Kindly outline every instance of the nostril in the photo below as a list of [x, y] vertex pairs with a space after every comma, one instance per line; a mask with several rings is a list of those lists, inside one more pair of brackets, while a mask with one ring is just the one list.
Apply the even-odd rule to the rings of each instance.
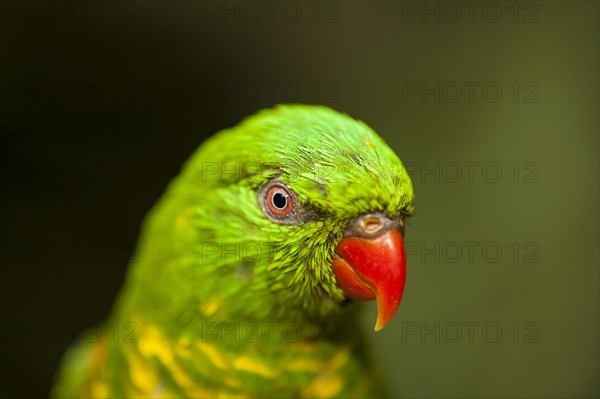
[[349, 221], [344, 232], [344, 237], [351, 236], [367, 238], [376, 238], [390, 229], [395, 229], [399, 228], [397, 219], [392, 220], [387, 217], [381, 212], [374, 212], [376, 213], [364, 214]]
[[366, 233], [372, 233], [380, 229], [381, 225], [382, 225], [381, 221], [377, 218], [373, 217], [368, 217], [364, 219], [363, 220], [363, 227]]

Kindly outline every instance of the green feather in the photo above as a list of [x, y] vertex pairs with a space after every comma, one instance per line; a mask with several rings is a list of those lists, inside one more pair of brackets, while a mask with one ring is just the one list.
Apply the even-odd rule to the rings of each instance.
[[[89, 360], [90, 356], [68, 357], [54, 395], [90, 395], [96, 392], [125, 396], [140, 394], [187, 396], [196, 395], [301, 396], [340, 396], [376, 392], [377, 381], [353, 317], [343, 315], [348, 300], [336, 285], [330, 262], [347, 223], [364, 213], [383, 212], [392, 219], [412, 211], [413, 195], [412, 184], [400, 160], [378, 135], [364, 123], [322, 106], [286, 105], [261, 112], [209, 138], [190, 159], [144, 222], [138, 253], [107, 325], [136, 323], [139, 343], [103, 339], [101, 351], [96, 344], [81, 343], [80, 346], [95, 346], [99, 360]], [[260, 204], [261, 188], [275, 180], [282, 182], [296, 195], [301, 215], [291, 223], [276, 223], [265, 215]], [[77, 362], [86, 377], [68, 371]], [[302, 336], [290, 338], [290, 325]], [[261, 331], [261, 337], [247, 336], [249, 331]], [[258, 371], [245, 370], [253, 364]], [[336, 359], [344, 360], [334, 369]], [[235, 340], [236, 328], [241, 339]]]

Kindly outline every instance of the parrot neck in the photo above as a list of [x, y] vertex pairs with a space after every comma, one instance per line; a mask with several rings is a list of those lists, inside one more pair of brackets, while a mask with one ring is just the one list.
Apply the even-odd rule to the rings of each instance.
[[171, 297], [155, 295], [154, 288], [144, 288], [136, 283], [121, 292], [121, 296], [114, 307], [112, 323], [135, 323], [141, 330], [143, 325], [159, 325], [166, 336], [175, 339], [185, 338], [191, 340], [219, 344], [244, 343], [253, 344], [264, 343], [272, 345], [329, 340], [337, 324], [345, 321], [352, 312], [342, 312], [343, 308], [335, 302], [328, 303], [327, 297], [320, 308], [328, 313], [311, 312], [299, 307], [281, 305], [280, 299], [275, 295], [262, 295], [259, 300], [253, 299], [253, 292], [215, 290], [206, 292], [201, 299], [184, 306], [166, 302]]
[[[134, 323], [138, 328], [136, 341], [114, 342], [106, 337], [96, 346], [106, 353], [102, 362], [121, 372], [108, 375], [99, 371], [92, 376], [92, 384], [101, 381], [112, 395], [136, 394], [145, 397], [205, 397], [238, 396], [242, 393], [249, 396], [263, 397], [272, 396], [280, 389], [284, 394], [289, 387], [302, 390], [300, 397], [331, 397], [342, 393], [346, 387], [354, 388], [358, 385], [363, 394], [367, 393], [373, 378], [362, 369], [363, 363], [354, 355], [358, 346], [357, 335], [338, 340], [316, 339], [311, 340], [299, 339], [297, 330], [289, 328], [284, 339], [277, 340], [276, 335], [284, 330], [273, 326], [271, 339], [256, 341], [257, 326], [230, 326], [223, 330], [211, 328], [204, 338], [192, 338], [185, 330], [174, 336], [166, 332], [164, 326], [134, 318]], [[351, 375], [360, 375], [359, 381], [345, 378]]]
[[134, 302], [129, 306], [118, 306], [111, 323], [132, 323], [141, 329], [145, 326], [152, 325], [160, 326], [166, 335], [174, 340], [184, 338], [191, 340], [222, 345], [246, 343], [255, 346], [262, 343], [272, 346], [305, 342], [326, 341], [330, 340], [339, 323], [347, 318], [340, 319], [337, 314], [325, 319], [314, 317], [309, 317], [300, 310], [284, 312], [280, 312], [276, 307], [270, 312], [265, 312], [265, 316], [261, 318], [255, 318], [244, 313], [236, 313], [236, 307], [228, 306], [228, 302], [217, 299], [212, 299], [203, 302], [192, 311], [178, 315], [172, 315], [158, 304], [150, 306], [147, 300], [143, 306], [136, 306]]

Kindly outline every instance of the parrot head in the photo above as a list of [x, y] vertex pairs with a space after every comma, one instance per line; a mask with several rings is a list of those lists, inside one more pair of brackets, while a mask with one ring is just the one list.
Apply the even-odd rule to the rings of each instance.
[[[283, 105], [257, 113], [233, 128], [221, 131], [206, 141], [188, 162], [151, 218], [151, 230], [159, 234], [148, 234], [146, 257], [163, 264], [161, 280], [178, 292], [177, 305], [203, 310], [204, 317], [225, 320], [237, 317], [248, 319], [322, 320], [341, 310], [351, 300], [377, 300], [378, 314], [375, 330], [383, 328], [394, 315], [400, 303], [405, 284], [406, 262], [404, 244], [405, 218], [413, 212], [413, 190], [411, 181], [399, 158], [373, 130], [362, 122], [323, 106]], [[179, 258], [172, 266], [166, 259]], [[154, 293], [168, 290], [153, 288]]]

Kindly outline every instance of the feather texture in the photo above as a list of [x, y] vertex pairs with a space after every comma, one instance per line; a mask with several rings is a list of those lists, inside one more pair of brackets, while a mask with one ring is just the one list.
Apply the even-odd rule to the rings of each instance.
[[[137, 396], [215, 397], [219, 396], [252, 397], [309, 397], [364, 396], [375, 393], [379, 381], [351, 312], [344, 312], [349, 301], [337, 286], [331, 267], [332, 257], [347, 224], [362, 214], [379, 211], [392, 218], [412, 212], [413, 194], [411, 181], [398, 157], [375, 132], [364, 123], [322, 106], [286, 105], [259, 112], [233, 128], [219, 132], [207, 140], [190, 159], [144, 222], [139, 249], [107, 325], [134, 323], [137, 343], [103, 337], [98, 343], [80, 343], [65, 359], [53, 396], [110, 397]], [[274, 223], [261, 208], [261, 189], [274, 180], [292, 189], [300, 213], [289, 223]]]

